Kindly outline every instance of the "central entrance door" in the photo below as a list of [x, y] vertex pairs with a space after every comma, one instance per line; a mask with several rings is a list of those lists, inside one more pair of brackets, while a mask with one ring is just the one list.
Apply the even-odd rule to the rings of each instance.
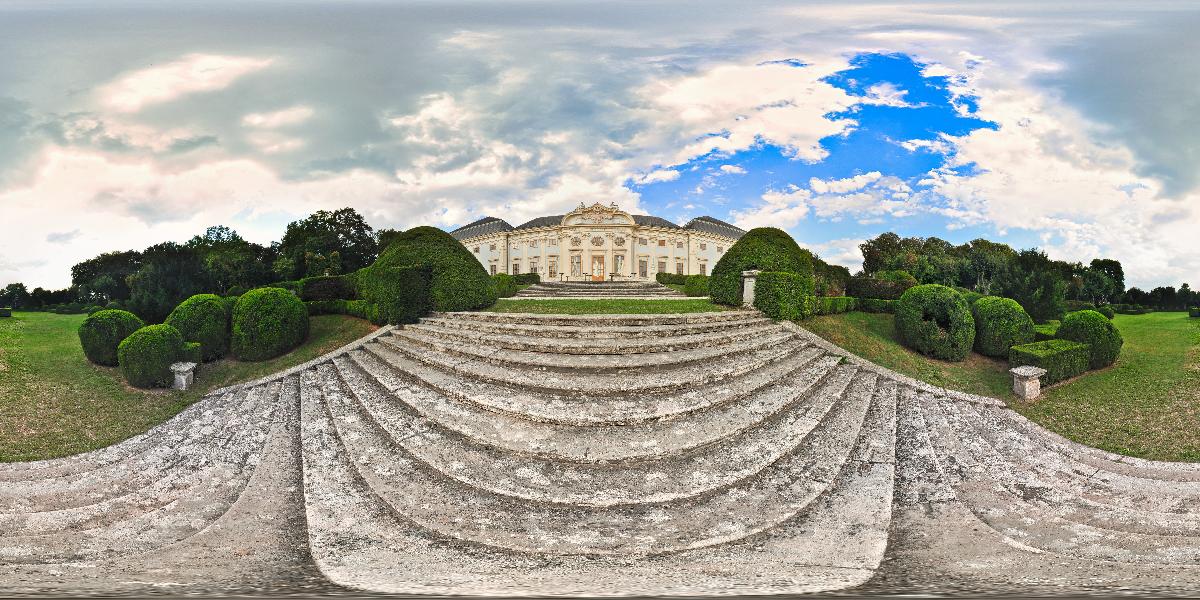
[[605, 272], [605, 257], [601, 255], [592, 256], [592, 267], [591, 271], [592, 275], [592, 281], [603, 281]]

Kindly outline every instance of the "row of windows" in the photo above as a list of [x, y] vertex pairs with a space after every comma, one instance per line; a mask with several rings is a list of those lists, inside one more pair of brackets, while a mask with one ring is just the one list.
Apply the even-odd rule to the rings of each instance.
[[[557, 239], [551, 238], [548, 242], [548, 246], [557, 246]], [[538, 247], [538, 240], [529, 240], [529, 247]], [[707, 243], [700, 243], [698, 248], [702, 251], [707, 250]], [[639, 238], [639, 245], [648, 245], [646, 238]], [[661, 247], [665, 247], [667, 241], [659, 239], [657, 244]], [[715, 251], [719, 254], [723, 253], [724, 249], [722, 246], [717, 246]], [[496, 244], [489, 244], [489, 251], [494, 252], [496, 249]], [[676, 249], [683, 249], [683, 242], [676, 242]], [[475, 246], [472, 251], [477, 254], [480, 252], [480, 246]], [[516, 244], [511, 248], [514, 250], [520, 249]]]
[[[574, 254], [571, 258], [571, 275], [579, 277], [582, 273], [582, 257]], [[648, 277], [649, 260], [642, 259], [638, 261], [638, 276], [643, 277]], [[557, 260], [551, 259], [548, 263], [548, 276], [552, 278], [558, 277]], [[624, 255], [615, 255], [614, 272], [623, 274]], [[539, 273], [539, 261], [535, 259], [530, 259], [528, 273]], [[684, 275], [685, 266], [683, 262], [676, 262], [675, 273], [679, 275]], [[657, 261], [658, 272], [667, 272], [667, 261]], [[516, 274], [520, 272], [520, 262], [514, 262], [509, 273]], [[707, 263], [702, 261], [699, 265], [701, 274], [707, 275]], [[603, 261], [593, 265], [594, 269], [599, 268], [601, 272], [591, 274], [603, 274]], [[497, 264], [489, 265], [491, 275], [497, 275]]]

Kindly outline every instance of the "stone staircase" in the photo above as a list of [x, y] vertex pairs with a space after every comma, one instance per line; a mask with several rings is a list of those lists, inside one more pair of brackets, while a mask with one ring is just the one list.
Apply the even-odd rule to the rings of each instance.
[[[1129, 459], [1080, 446], [1039, 428], [994, 400], [935, 388], [858, 359], [795, 325], [773, 323], [752, 310], [698, 314], [577, 316], [486, 313], [438, 313], [417, 324], [381, 330], [343, 349], [273, 377], [217, 392], [146, 434], [100, 451], [53, 461], [0, 465], [0, 591], [23, 581], [64, 589], [64, 573], [124, 573], [123, 578], [178, 586], [236, 573], [285, 580], [304, 563], [335, 585], [382, 593], [547, 596], [790, 594], [846, 589], [938, 591], [950, 586], [1008, 591], [1024, 584], [1037, 591], [1113, 586], [1156, 591], [1193, 590], [1200, 573], [1200, 466]], [[240, 545], [240, 536], [292, 530], [263, 554]]]
[[636, 298], [655, 299], [686, 298], [687, 296], [677, 290], [656, 282], [630, 281], [583, 282], [544, 281], [521, 290], [515, 294], [513, 298], [579, 298], [583, 299], [620, 298]]

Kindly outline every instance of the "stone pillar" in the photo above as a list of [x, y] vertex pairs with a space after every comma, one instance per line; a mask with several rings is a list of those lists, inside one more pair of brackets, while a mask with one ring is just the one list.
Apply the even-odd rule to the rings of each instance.
[[749, 308], [753, 308], [755, 293], [755, 283], [757, 276], [762, 272], [759, 270], [742, 271], [743, 283], [743, 306]]
[[194, 372], [197, 364], [192, 362], [177, 362], [169, 366], [174, 376], [173, 389], [180, 390], [187, 390], [193, 382], [194, 378]]
[[1016, 395], [1023, 400], [1028, 401], [1036, 399], [1040, 394], [1040, 377], [1048, 372], [1044, 369], [1032, 366], [1020, 366], [1008, 370], [1013, 376], [1013, 390]]

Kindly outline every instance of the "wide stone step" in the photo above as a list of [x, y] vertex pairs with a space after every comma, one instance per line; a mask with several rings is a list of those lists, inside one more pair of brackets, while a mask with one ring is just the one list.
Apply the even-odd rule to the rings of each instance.
[[466, 379], [510, 385], [521, 389], [586, 397], [660, 393], [736, 377], [778, 360], [808, 345], [796, 338], [784, 339], [774, 344], [760, 347], [748, 352], [732, 352], [707, 361], [690, 363], [670, 369], [643, 368], [626, 373], [598, 373], [587, 370], [543, 370], [496, 364], [492, 361], [476, 360], [437, 350], [395, 336], [382, 336], [362, 347], [389, 360], [391, 355], [421, 362], [429, 366]]
[[773, 322], [756, 313], [742, 312], [743, 319], [711, 322], [662, 325], [618, 326], [577, 326], [542, 324], [534, 325], [470, 321], [451, 318], [432, 317], [422, 319], [421, 323], [448, 329], [532, 338], [542, 338], [580, 340], [603, 340], [620, 339], [625, 340], [701, 334], [719, 332], [760, 325]]
[[895, 451], [897, 456], [896, 483], [896, 502], [901, 507], [926, 506], [948, 503], [956, 497], [941, 465], [942, 459], [930, 438], [929, 431], [916, 397], [918, 391], [905, 387], [898, 392], [896, 426], [897, 431]]
[[[773, 464], [750, 481], [716, 493], [668, 503], [603, 508], [563, 506], [514, 501], [488, 493], [475, 493], [459, 484], [433, 475], [390, 451], [379, 430], [353, 418], [338, 418], [346, 398], [318, 396], [315, 371], [304, 372], [303, 402], [320, 404], [331, 412], [320, 416], [341, 440], [365, 483], [400, 514], [441, 535], [511, 551], [557, 554], [643, 555], [677, 551], [724, 543], [762, 532], [796, 515], [831, 484], [852, 452], [873, 391], [874, 375], [859, 385], [810, 436], [795, 453]], [[304, 414], [319, 415], [315, 409]]]
[[[568, 340], [552, 338], [536, 338], [440, 326], [428, 322], [406, 326], [403, 331], [416, 332], [451, 343], [480, 348], [494, 348], [530, 352], [586, 356], [650, 354], [718, 347], [737, 342], [765, 337], [783, 332], [778, 325], [770, 321], [722, 331], [692, 334], [664, 335], [653, 338], [627, 339], [612, 338], [602, 339], [582, 339]], [[625, 362], [635, 364], [647, 361], [657, 361], [660, 357], [647, 357], [643, 360]]]
[[617, 465], [591, 465], [550, 460], [499, 451], [477, 443], [426, 419], [403, 404], [395, 402], [390, 393], [344, 357], [334, 360], [340, 380], [334, 376], [335, 365], [318, 367], [325, 395], [352, 398], [352, 418], [376, 423], [396, 450], [420, 460], [444, 476], [464, 484], [499, 495], [533, 501], [598, 506], [670, 501], [709, 492], [747, 478], [794, 450], [842, 396], [851, 380], [850, 370], [828, 379], [820, 388], [782, 412], [779, 417], [685, 454]]
[[433, 313], [436, 318], [451, 318], [464, 321], [479, 321], [491, 323], [523, 324], [532, 325], [553, 325], [579, 327], [601, 327], [692, 324], [743, 320], [749, 315], [756, 317], [762, 317], [757, 311], [735, 310], [701, 313], [602, 315], [597, 314], [583, 315], [477, 312], [465, 312]]
[[664, 421], [651, 421], [629, 426], [602, 426], [582, 427], [530, 421], [519, 417], [484, 410], [473, 404], [457, 401], [399, 376], [369, 352], [354, 351], [349, 356], [392, 394], [395, 400], [404, 404], [426, 419], [455, 431], [478, 443], [498, 449], [557, 460], [587, 463], [647, 459], [679, 454], [730, 436], [771, 418], [815, 389], [822, 378], [838, 365], [838, 357], [826, 356], [819, 358], [792, 379], [738, 403], [724, 404]]

